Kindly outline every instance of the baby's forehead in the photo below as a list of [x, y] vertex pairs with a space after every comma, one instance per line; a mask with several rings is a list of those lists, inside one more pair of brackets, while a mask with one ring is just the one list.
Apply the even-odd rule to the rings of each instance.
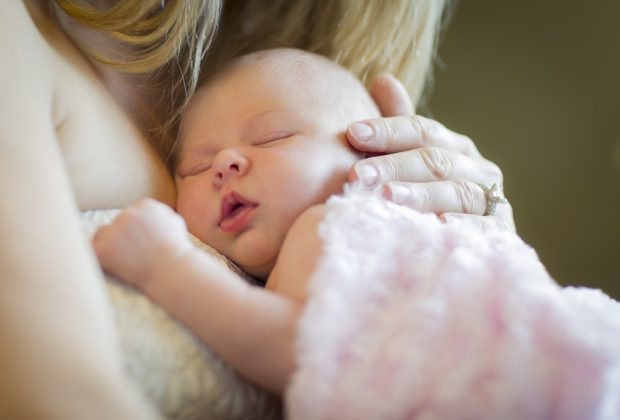
[[[325, 57], [303, 51], [283, 48], [256, 52], [235, 59], [209, 79], [207, 83], [198, 89], [182, 122], [178, 150], [179, 154], [183, 154], [183, 131], [198, 121], [206, 121], [209, 117], [203, 114], [208, 110], [219, 112], [220, 101], [229, 101], [231, 94], [230, 87], [238, 87], [239, 82], [251, 87], [260, 85], [274, 88], [275, 95], [293, 95], [305, 104], [315, 102], [329, 115], [330, 119], [346, 124], [355, 121], [379, 116], [379, 112], [362, 83], [352, 73]], [[316, 115], [317, 120], [323, 116]]]
[[300, 50], [285, 48], [264, 50], [244, 55], [231, 61], [220, 71], [210, 79], [203, 89], [207, 91], [222, 85], [243, 78], [238, 76], [249, 76], [242, 80], [258, 83], [263, 82], [285, 86], [295, 91], [301, 91], [305, 92], [316, 91], [327, 98], [336, 96], [347, 91], [351, 94], [360, 93], [367, 94], [364, 86], [352, 73], [338, 64], [320, 55]]

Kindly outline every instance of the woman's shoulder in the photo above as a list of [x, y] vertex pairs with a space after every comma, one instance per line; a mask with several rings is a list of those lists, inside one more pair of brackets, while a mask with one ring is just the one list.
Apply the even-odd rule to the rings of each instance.
[[[0, 72], [0, 83], [5, 87], [10, 87], [22, 91], [29, 86], [38, 91], [39, 95], [31, 98], [46, 98], [44, 87], [50, 89], [47, 93], [51, 94], [53, 79], [52, 75], [45, 70], [51, 58], [50, 50], [36, 22], [43, 22], [43, 14], [37, 5], [29, 2], [15, 1], [0, 2], [0, 59], [3, 63]], [[13, 98], [9, 95], [3, 94], [3, 98]]]
[[0, 2], [0, 20], [3, 24], [1, 29], [4, 31], [9, 31], [15, 35], [8, 39], [11, 41], [20, 43], [20, 39], [28, 39], [37, 33], [41, 36], [37, 24], [42, 21], [45, 11], [44, 5], [41, 1], [27, 0], [22, 1], [10, 1]]
[[127, 104], [134, 100], [132, 86], [115, 86], [114, 93], [108, 80], [63, 29], [65, 24], [49, 8], [46, 1], [0, 1], [0, 92], [1, 119], [7, 124], [0, 124], [0, 140], [12, 142], [13, 146], [42, 150], [40, 143], [43, 137], [61, 153], [65, 168], [70, 178], [77, 203], [81, 209], [124, 207], [146, 195], [172, 204], [174, 200], [173, 183], [164, 163], [150, 143], [150, 133], [144, 122], [131, 112]]

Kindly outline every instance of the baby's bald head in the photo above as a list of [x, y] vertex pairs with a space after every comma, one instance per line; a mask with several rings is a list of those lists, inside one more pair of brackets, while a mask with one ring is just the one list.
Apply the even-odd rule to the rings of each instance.
[[378, 108], [359, 79], [346, 69], [323, 56], [297, 49], [283, 48], [278, 48], [250, 53], [233, 60], [227, 65], [212, 79], [203, 88], [207, 89], [239, 72], [252, 72], [254, 78], [267, 78], [285, 85], [292, 94], [302, 92], [310, 100], [319, 102], [328, 115], [337, 123], [345, 126], [352, 122], [381, 116]]

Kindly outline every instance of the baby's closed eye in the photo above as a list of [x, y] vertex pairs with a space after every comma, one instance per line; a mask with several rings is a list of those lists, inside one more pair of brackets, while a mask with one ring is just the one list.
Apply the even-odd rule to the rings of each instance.
[[283, 141], [291, 138], [297, 134], [291, 131], [278, 131], [276, 132], [272, 132], [264, 136], [259, 137], [256, 141], [252, 142], [253, 145], [259, 147], [271, 147], [275, 146], [279, 144]]
[[211, 162], [202, 162], [192, 165], [180, 166], [177, 171], [178, 176], [181, 178], [189, 177], [198, 175], [210, 169], [212, 165]]

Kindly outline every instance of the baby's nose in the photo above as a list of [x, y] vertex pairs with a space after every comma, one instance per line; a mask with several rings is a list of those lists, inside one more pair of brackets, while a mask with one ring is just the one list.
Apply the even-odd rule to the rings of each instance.
[[226, 149], [219, 152], [214, 159], [213, 170], [213, 183], [217, 186], [221, 186], [232, 176], [243, 176], [247, 171], [248, 165], [248, 161], [246, 157], [242, 155], [238, 150]]

